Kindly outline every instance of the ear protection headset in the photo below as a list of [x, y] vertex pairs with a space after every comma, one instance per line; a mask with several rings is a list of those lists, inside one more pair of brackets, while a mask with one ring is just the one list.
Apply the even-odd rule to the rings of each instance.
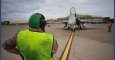
[[45, 27], [46, 23], [45, 18], [41, 13], [40, 24], [41, 29], [43, 27]]

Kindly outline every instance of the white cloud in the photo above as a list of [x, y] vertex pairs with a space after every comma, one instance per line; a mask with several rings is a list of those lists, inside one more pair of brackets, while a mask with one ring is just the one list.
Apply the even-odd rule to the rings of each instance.
[[41, 13], [47, 18], [52, 18], [63, 17], [69, 15], [69, 12], [71, 11], [69, 11], [71, 7], [75, 7], [76, 8], [76, 12], [82, 14], [96, 15], [103, 16], [107, 16], [114, 17], [114, 0], [28, 0], [30, 1], [26, 0], [9, 0], [11, 1], [7, 0], [3, 0], [1, 2], [3, 3], [1, 5], [2, 9], [1, 7], [2, 20], [25, 20], [29, 19], [29, 18], [32, 14], [37, 12]]

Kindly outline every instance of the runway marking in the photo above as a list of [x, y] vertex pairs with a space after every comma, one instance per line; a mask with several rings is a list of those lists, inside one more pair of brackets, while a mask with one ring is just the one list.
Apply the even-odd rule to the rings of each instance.
[[67, 60], [69, 56], [70, 49], [72, 44], [74, 33], [73, 31], [72, 34], [71, 34], [69, 39], [64, 50], [63, 54], [60, 59], [63, 60]]

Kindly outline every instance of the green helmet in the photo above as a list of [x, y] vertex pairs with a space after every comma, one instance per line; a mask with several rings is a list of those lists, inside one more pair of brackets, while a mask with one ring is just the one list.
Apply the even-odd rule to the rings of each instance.
[[36, 13], [32, 15], [29, 19], [29, 27], [37, 29], [35, 28], [43, 28], [41, 27], [45, 26], [46, 23], [45, 18], [42, 14], [38, 13]]

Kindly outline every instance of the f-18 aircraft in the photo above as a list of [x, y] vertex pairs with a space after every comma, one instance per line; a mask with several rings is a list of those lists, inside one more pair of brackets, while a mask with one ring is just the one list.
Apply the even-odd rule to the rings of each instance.
[[75, 31], [76, 28], [83, 29], [81, 28], [86, 26], [83, 26], [84, 23], [80, 21], [77, 17], [75, 8], [73, 7], [71, 8], [70, 9], [70, 13], [69, 17], [67, 21], [61, 22], [65, 24], [64, 28], [67, 28], [73, 30], [71, 31]]

